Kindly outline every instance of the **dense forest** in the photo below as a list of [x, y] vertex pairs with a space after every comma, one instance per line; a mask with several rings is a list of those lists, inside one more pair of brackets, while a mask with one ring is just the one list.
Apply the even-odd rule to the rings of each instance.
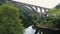
[[[60, 11], [59, 7], [60, 9], [60, 5], [59, 3], [56, 7], [49, 10], [48, 9], [47, 15], [48, 13], [48, 16], [42, 17], [39, 16], [40, 13], [37, 14], [40, 18], [39, 19], [38, 21], [36, 15], [36, 13], [35, 12], [26, 7], [22, 6], [15, 5], [14, 3], [9, 3], [5, 1], [12, 1], [10, 0], [0, 0], [0, 34], [23, 34], [25, 28], [29, 27], [30, 25], [34, 25], [35, 29], [36, 27], [36, 33], [35, 34], [37, 33], [37, 31], [42, 29], [42, 28], [56, 30], [54, 29], [58, 28], [56, 29], [60, 31]], [[47, 27], [48, 28], [46, 28], [46, 27]]]

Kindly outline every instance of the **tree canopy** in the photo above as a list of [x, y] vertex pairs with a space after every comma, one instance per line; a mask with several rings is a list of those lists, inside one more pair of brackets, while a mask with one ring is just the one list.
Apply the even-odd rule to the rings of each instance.
[[21, 23], [21, 19], [19, 19], [19, 9], [13, 6], [14, 5], [9, 5], [5, 4], [1, 6], [0, 7], [0, 34], [23, 34], [24, 27], [23, 26]]
[[[19, 6], [20, 10], [20, 19], [22, 19], [22, 24], [25, 25], [23, 26], [27, 28], [28, 27], [34, 23], [32, 23], [33, 17], [36, 17], [32, 15], [36, 14], [30, 9], [24, 6]], [[27, 26], [26, 24], [27, 22]]]
[[60, 2], [58, 5], [57, 4], [55, 8], [59, 9], [60, 7]]
[[51, 16], [53, 16], [54, 22], [54, 23], [56, 26], [56, 27], [60, 29], [60, 9], [52, 9], [50, 10], [49, 10], [48, 14]]
[[44, 17], [41, 17], [39, 21], [35, 22], [35, 26], [38, 28], [45, 28], [49, 29], [47, 28], [55, 30], [56, 28], [59, 29], [60, 29], [60, 9], [53, 8], [53, 9], [48, 10], [48, 16]]

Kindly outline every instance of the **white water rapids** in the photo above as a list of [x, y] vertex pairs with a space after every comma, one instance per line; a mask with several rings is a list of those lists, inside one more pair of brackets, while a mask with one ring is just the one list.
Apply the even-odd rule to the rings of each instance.
[[[36, 30], [37, 29], [33, 29], [32, 26], [28, 26], [30, 27], [26, 28], [24, 34], [34, 34]], [[39, 34], [38, 32], [37, 34]]]

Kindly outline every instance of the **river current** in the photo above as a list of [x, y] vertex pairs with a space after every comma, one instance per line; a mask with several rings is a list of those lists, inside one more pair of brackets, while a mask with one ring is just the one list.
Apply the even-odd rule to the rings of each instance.
[[[34, 34], [36, 30], [37, 29], [33, 29], [32, 26], [28, 26], [30, 27], [26, 28], [24, 34]], [[38, 32], [37, 34], [39, 34]]]

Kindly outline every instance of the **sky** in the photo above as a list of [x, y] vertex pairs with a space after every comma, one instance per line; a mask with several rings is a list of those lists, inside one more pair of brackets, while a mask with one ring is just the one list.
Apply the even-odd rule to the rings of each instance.
[[52, 8], [55, 7], [59, 2], [60, 4], [60, 0], [15, 0], [13, 1], [21, 2], [34, 5], [44, 7], [48, 8]]

